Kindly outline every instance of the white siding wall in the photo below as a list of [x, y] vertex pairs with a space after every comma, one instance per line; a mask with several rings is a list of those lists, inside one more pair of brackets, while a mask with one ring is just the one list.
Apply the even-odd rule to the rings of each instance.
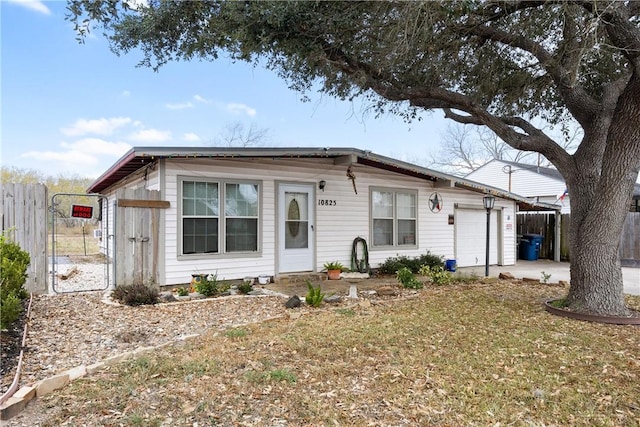
[[[171, 207], [165, 211], [164, 248], [165, 284], [170, 285], [188, 282], [192, 273], [217, 273], [220, 279], [234, 279], [263, 274], [276, 275], [277, 252], [276, 229], [276, 186], [278, 182], [293, 182], [314, 183], [316, 190], [316, 270], [320, 271], [326, 261], [339, 261], [350, 267], [351, 249], [354, 238], [363, 237], [369, 245], [369, 258], [371, 266], [375, 267], [391, 256], [403, 255], [414, 256], [428, 251], [451, 259], [454, 254], [454, 226], [448, 224], [448, 215], [454, 213], [454, 203], [482, 205], [482, 194], [451, 188], [436, 189], [444, 198], [444, 207], [440, 213], [432, 213], [428, 207], [428, 197], [434, 190], [430, 182], [360, 165], [354, 165], [352, 169], [356, 176], [357, 196], [346, 174], [347, 166], [335, 166], [330, 159], [306, 159], [284, 160], [279, 159], [247, 160], [182, 159], [165, 161], [166, 174], [164, 180], [163, 199], [170, 201]], [[261, 254], [234, 258], [213, 256], [201, 259], [178, 259], [178, 200], [177, 176], [243, 179], [254, 180], [262, 182], [261, 229], [262, 233]], [[369, 233], [369, 190], [370, 186], [418, 190], [418, 249], [406, 250], [378, 250], [371, 248], [371, 239]], [[504, 231], [503, 246], [504, 264], [513, 264], [515, 260], [515, 219], [512, 218], [512, 229]], [[496, 203], [496, 209], [503, 209], [503, 213], [514, 212], [514, 202], [498, 199]], [[335, 206], [318, 205], [318, 199], [335, 200]], [[316, 188], [319, 180], [326, 180], [326, 187], [324, 192]], [[502, 221], [502, 227], [506, 228], [507, 221]]]
[[[564, 181], [555, 179], [535, 172], [535, 166], [532, 165], [533, 170], [525, 169], [521, 169], [512, 166], [511, 181], [511, 192], [526, 197], [545, 197], [545, 201], [552, 197], [554, 202], [559, 194], [561, 194], [566, 188]], [[502, 171], [506, 163], [494, 160], [467, 175], [465, 178], [481, 183], [509, 191], [509, 174]]]

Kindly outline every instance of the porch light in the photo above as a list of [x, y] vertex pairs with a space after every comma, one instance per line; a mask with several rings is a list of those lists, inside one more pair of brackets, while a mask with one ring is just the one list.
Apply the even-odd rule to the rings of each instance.
[[324, 192], [326, 185], [326, 181], [324, 180], [320, 180], [318, 186], [319, 184], [319, 189], [323, 191]]
[[495, 201], [495, 199], [493, 196], [489, 195], [483, 197], [483, 202], [484, 208], [489, 210], [493, 209]]

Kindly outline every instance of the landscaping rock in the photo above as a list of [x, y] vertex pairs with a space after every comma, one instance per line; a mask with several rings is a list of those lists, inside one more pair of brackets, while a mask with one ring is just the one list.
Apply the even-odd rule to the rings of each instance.
[[293, 308], [300, 307], [301, 303], [301, 302], [300, 298], [296, 295], [295, 295], [290, 298], [289, 298], [285, 304], [286, 307], [289, 308]]
[[20, 399], [24, 399], [28, 401], [29, 401], [36, 397], [36, 387], [34, 386], [23, 386], [12, 396], [15, 398]]
[[561, 286], [569, 286], [569, 282], [561, 280], [557, 283]]
[[499, 279], [504, 280], [515, 280], [515, 277], [509, 272], [504, 272], [499, 274]]
[[339, 295], [331, 295], [324, 298], [324, 301], [331, 304], [338, 303], [342, 300], [342, 297]]
[[393, 296], [397, 294], [397, 290], [394, 288], [390, 286], [385, 286], [378, 288], [376, 291], [377, 294], [381, 296]]
[[20, 413], [25, 407], [28, 402], [26, 399], [19, 398], [11, 397], [4, 402], [0, 408], [0, 420], [7, 420]]
[[172, 292], [161, 292], [159, 298], [161, 302], [173, 302], [177, 301], [176, 297], [174, 296]]
[[192, 292], [194, 293], [189, 293], [189, 297], [192, 299], [202, 299], [206, 297], [204, 295], [197, 292]]
[[40, 397], [50, 393], [55, 390], [62, 388], [71, 382], [67, 373], [56, 375], [40, 381], [36, 386], [36, 396]]

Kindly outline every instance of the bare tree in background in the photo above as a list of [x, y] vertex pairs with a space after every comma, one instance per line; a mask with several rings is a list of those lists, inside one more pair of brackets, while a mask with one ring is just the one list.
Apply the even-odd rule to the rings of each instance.
[[226, 125], [221, 135], [214, 138], [212, 145], [220, 147], [258, 147], [263, 146], [268, 142], [269, 136], [269, 128], [260, 128], [253, 123], [247, 128], [242, 122], [234, 122]]
[[[553, 167], [547, 159], [538, 153], [516, 150], [503, 141], [494, 133], [483, 127], [472, 128], [458, 124], [448, 126], [442, 137], [440, 149], [436, 155], [432, 155], [428, 166], [460, 176], [464, 176], [490, 161], [494, 159], [530, 164], [547, 167]], [[575, 142], [579, 132], [574, 132], [572, 136], [565, 132], [563, 147], [568, 151], [573, 151], [575, 147]]]

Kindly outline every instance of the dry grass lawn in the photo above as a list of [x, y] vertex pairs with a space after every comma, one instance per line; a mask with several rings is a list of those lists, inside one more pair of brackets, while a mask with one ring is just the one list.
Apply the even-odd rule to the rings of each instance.
[[[554, 317], [543, 310], [541, 303], [546, 298], [565, 294], [561, 287], [498, 283], [424, 288], [416, 298], [373, 304], [333, 307], [325, 305], [298, 318], [278, 320], [205, 335], [199, 340], [139, 358], [83, 380], [41, 400], [47, 419], [44, 425], [88, 425], [203, 426], [216, 425], [295, 426], [354, 425], [358, 426], [475, 425], [559, 425], [640, 426], [640, 328], [595, 324]], [[640, 297], [629, 298], [630, 305], [640, 309]]]

